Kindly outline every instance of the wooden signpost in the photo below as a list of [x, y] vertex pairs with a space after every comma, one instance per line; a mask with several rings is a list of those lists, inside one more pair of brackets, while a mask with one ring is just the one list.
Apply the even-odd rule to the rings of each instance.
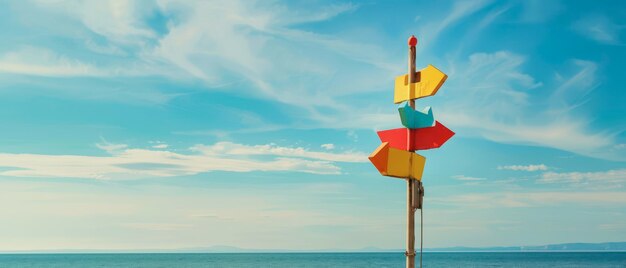
[[[432, 108], [428, 107], [422, 111], [415, 111], [415, 99], [431, 96], [435, 95], [447, 79], [447, 75], [431, 65], [417, 72], [415, 67], [417, 38], [411, 36], [408, 41], [409, 49], [408, 74], [397, 77], [395, 81], [394, 96], [394, 103], [408, 102], [398, 109], [402, 124], [405, 128], [379, 131], [378, 135], [382, 143], [368, 158], [383, 176], [405, 178], [407, 182], [407, 225], [406, 268], [415, 268], [415, 209], [422, 211], [424, 189], [422, 183], [422, 176], [425, 163], [425, 158], [413, 151], [438, 148], [455, 134], [433, 118]], [[422, 259], [420, 253], [420, 268]]]

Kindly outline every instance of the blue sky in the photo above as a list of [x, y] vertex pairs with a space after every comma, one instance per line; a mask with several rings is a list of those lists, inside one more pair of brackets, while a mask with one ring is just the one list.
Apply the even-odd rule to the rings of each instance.
[[366, 158], [379, 144], [375, 130], [402, 127], [393, 100], [393, 78], [406, 72], [406, 40], [412, 33], [418, 37], [417, 68], [432, 64], [450, 76], [436, 96], [418, 100], [417, 107], [432, 106], [435, 117], [457, 134], [439, 150], [425, 151], [425, 247], [524, 245], [569, 242], [626, 241], [626, 156], [624, 70], [626, 35], [626, 5], [613, 1], [379, 1], [342, 2], [334, 1], [198, 1], [13, 1], [0, 4], [0, 225], [0, 251], [60, 249], [169, 249], [223, 245], [262, 249], [355, 249], [364, 247], [403, 248], [405, 232], [405, 182], [381, 176]]

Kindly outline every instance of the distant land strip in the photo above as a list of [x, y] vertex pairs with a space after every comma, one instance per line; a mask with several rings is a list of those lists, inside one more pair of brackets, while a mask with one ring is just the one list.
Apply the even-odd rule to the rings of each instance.
[[[357, 253], [390, 252], [404, 252], [404, 249], [388, 249], [373, 247], [367, 247], [356, 249], [330, 249], [308, 250], [265, 249], [250, 249], [228, 246], [210, 246], [212, 247], [200, 248], [160, 249], [123, 249], [119, 250], [109, 249], [69, 249], [47, 250], [19, 250], [13, 251], [1, 250], [0, 254], [38, 254], [101, 253], [205, 253]], [[626, 252], [626, 242], [606, 242], [604, 243], [573, 243], [553, 244], [537, 246], [521, 246], [499, 247], [461, 247], [425, 248], [424, 252], [600, 252]]]

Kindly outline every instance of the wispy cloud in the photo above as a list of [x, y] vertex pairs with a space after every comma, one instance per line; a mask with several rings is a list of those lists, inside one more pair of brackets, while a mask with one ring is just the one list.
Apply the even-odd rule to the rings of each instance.
[[148, 143], [152, 144], [151, 147], [155, 149], [167, 149], [169, 146], [170, 145], [166, 143], [161, 141], [151, 141]]
[[124, 150], [128, 148], [128, 145], [124, 144], [119, 144], [111, 143], [104, 141], [102, 143], [98, 143], [97, 142], [96, 147], [105, 151], [109, 153], [116, 153]]
[[570, 64], [576, 71], [566, 79], [561, 78], [546, 84], [537, 80], [522, 70], [527, 57], [506, 51], [500, 51], [493, 53], [476, 53], [470, 56], [467, 62], [454, 63], [445, 90], [451, 94], [440, 97], [442, 101], [438, 113], [442, 121], [460, 130], [459, 133], [481, 136], [493, 141], [509, 143], [529, 144], [555, 148], [590, 156], [614, 159], [626, 159], [625, 155], [610, 152], [606, 149], [612, 147], [617, 132], [595, 131], [591, 128], [589, 119], [579, 113], [573, 115], [572, 110], [584, 104], [586, 97], [599, 84], [596, 77], [597, 65], [592, 62], [573, 59]]
[[46, 10], [52, 15], [59, 15], [63, 18], [69, 18], [76, 19], [89, 29], [98, 35], [103, 36], [116, 43], [120, 44], [145, 45], [145, 41], [156, 36], [158, 34], [146, 24], [146, 19], [156, 11], [157, 6], [149, 2], [141, 1], [110, 1], [84, 2], [80, 1], [74, 2], [55, 2], [34, 0], [34, 3], [41, 8]]
[[518, 207], [557, 206], [564, 203], [569, 204], [582, 204], [591, 206], [598, 205], [622, 205], [626, 204], [626, 194], [622, 192], [551, 192], [527, 191], [529, 192], [511, 192], [491, 193], [471, 194], [443, 197], [439, 197], [427, 198], [427, 202], [432, 202], [437, 204], [458, 207], [487, 208], [508, 207], [513, 208]]
[[111, 144], [99, 144], [98, 147], [111, 154], [110, 156], [58, 155], [28, 154], [18, 154], [4, 153], [0, 154], [0, 166], [5, 167], [0, 176], [15, 177], [42, 177], [65, 178], [107, 179], [130, 179], [156, 177], [182, 176], [214, 171], [248, 172], [255, 171], [288, 171], [321, 174], [339, 174], [342, 170], [334, 163], [339, 162], [367, 162], [367, 156], [362, 153], [351, 152], [345, 153], [333, 153], [312, 151], [302, 148], [283, 147], [274, 145], [258, 145], [252, 146], [228, 142], [219, 142], [210, 146], [198, 145], [190, 148], [190, 153], [186, 154], [162, 150], [139, 149], [129, 148], [125, 145]]
[[329, 150], [333, 150], [335, 148], [334, 144], [323, 144], [320, 146], [324, 149]]
[[[160, 38], [157, 46], [145, 53], [160, 62], [165, 62], [201, 80], [210, 87], [223, 87], [227, 85], [244, 85], [256, 97], [263, 98], [298, 106], [309, 113], [309, 117], [317, 121], [348, 107], [335, 97], [366, 89], [372, 91], [376, 89], [369, 80], [355, 79], [353, 77], [380, 77], [382, 82], [384, 73], [390, 72], [385, 50], [379, 47], [365, 43], [356, 46], [351, 42], [338, 37], [299, 29], [293, 25], [330, 19], [355, 9], [353, 5], [324, 7], [295, 11], [283, 5], [278, 5], [230, 1], [219, 8], [212, 2], [196, 2], [196, 7], [187, 11], [185, 20], [170, 27], [168, 33]], [[182, 2], [172, 1], [161, 7], [165, 12], [174, 12], [178, 10]], [[353, 69], [355, 73], [348, 76], [336, 76], [338, 71], [345, 68]], [[370, 68], [355, 68], [364, 63]], [[314, 98], [315, 102], [307, 101]]]
[[137, 77], [155, 75], [169, 76], [162, 68], [151, 66], [143, 62], [135, 61], [130, 62], [123, 60], [116, 63], [105, 64], [92, 62], [88, 59], [73, 58], [71, 53], [65, 54], [44, 47], [32, 46], [23, 46], [15, 50], [10, 51], [0, 56], [0, 73], [7, 73], [14, 74], [47, 77], [67, 78], [78, 77]]
[[452, 177], [458, 180], [465, 181], [483, 181], [487, 179], [485, 178], [475, 177], [471, 177], [463, 175], [457, 175]]
[[368, 155], [363, 153], [350, 152], [344, 153], [332, 153], [311, 151], [301, 147], [297, 147], [293, 148], [289, 147], [283, 147], [272, 144], [250, 146], [229, 142], [219, 142], [210, 146], [198, 145], [191, 148], [195, 151], [199, 151], [208, 155], [218, 154], [235, 155], [240, 155], [244, 156], [251, 155], [271, 155], [285, 157], [299, 157], [320, 160], [338, 162], [367, 162]]
[[545, 23], [546, 21], [551, 19], [561, 11], [565, 9], [559, 1], [552, 1], [548, 2], [539, 0], [528, 0], [519, 2], [521, 9], [519, 21], [523, 23]]
[[505, 170], [524, 171], [544, 171], [548, 169], [547, 165], [542, 164], [538, 164], [536, 165], [513, 165], [499, 166], [498, 169], [501, 170]]
[[[178, 81], [200, 81], [205, 88], [221, 90], [232, 88], [245, 88], [248, 97], [266, 99], [300, 107], [309, 119], [323, 124], [328, 119], [351, 108], [336, 97], [352, 94], [376, 91], [394, 69], [386, 49], [370, 42], [360, 42], [357, 47], [347, 36], [340, 36], [300, 29], [301, 24], [327, 21], [359, 9], [357, 4], [326, 4], [304, 8], [280, 2], [244, 1], [189, 1], [169, 0], [156, 2], [129, 2], [117, 1], [52, 3], [38, 0], [33, 8], [47, 17], [73, 25], [72, 31], [65, 29], [54, 29], [68, 36], [79, 30], [87, 41], [85, 47], [78, 47], [79, 58], [58, 58], [48, 61], [24, 59], [28, 53], [10, 52], [21, 56], [6, 61], [0, 71], [43, 76], [159, 76]], [[106, 59], [107, 64], [88, 64], [93, 55]], [[62, 51], [50, 50], [50, 55], [63, 55]], [[349, 75], [336, 75], [347, 69], [352, 70]], [[153, 17], [159, 17], [160, 21], [155, 22]]]
[[[455, 207], [490, 208], [541, 207], [575, 203], [583, 205], [596, 206], [626, 205], [626, 193], [620, 190], [626, 182], [626, 169], [611, 170], [595, 172], [544, 172], [534, 181], [544, 188], [546, 184], [558, 184], [572, 186], [559, 191], [551, 191], [541, 190], [535, 187], [525, 187], [518, 185], [510, 189], [494, 188], [499, 191], [465, 194], [442, 197], [434, 197], [428, 200], [438, 204]], [[512, 170], [536, 171], [541, 170], [542, 165], [513, 165], [508, 167]], [[472, 183], [479, 183], [481, 178], [468, 177]], [[460, 175], [456, 179], [464, 180], [466, 176]], [[581, 187], [587, 191], [580, 191]]]
[[299, 10], [291, 10], [284, 8], [281, 13], [286, 12], [292, 13], [291, 16], [285, 17], [282, 20], [282, 24], [290, 25], [294, 24], [305, 23], [317, 22], [322, 21], [326, 21], [342, 14], [348, 12], [356, 10], [358, 6], [352, 3], [340, 3], [336, 4], [331, 4], [326, 6], [322, 6], [314, 12], [307, 10], [303, 11]]
[[159, 149], [165, 149], [169, 147], [169, 145], [168, 144], [160, 143], [162, 144], [157, 144], [152, 146], [152, 148]]
[[611, 21], [607, 16], [596, 14], [590, 15], [580, 19], [573, 24], [573, 29], [583, 36], [599, 42], [605, 44], [611, 44], [613, 45], [621, 43], [619, 36], [621, 32], [626, 26], [617, 24]]
[[597, 76], [598, 65], [595, 62], [577, 59], [573, 59], [571, 62], [574, 68], [576, 68], [576, 72], [566, 79], [560, 77], [556, 81], [560, 84], [552, 93], [550, 96], [550, 113], [555, 116], [564, 113], [568, 112], [584, 103], [588, 96], [587, 95], [600, 85]]
[[600, 224], [598, 227], [603, 230], [626, 230], [626, 223], [608, 223], [604, 224]]
[[120, 225], [123, 227], [134, 229], [146, 230], [153, 231], [176, 231], [193, 227], [193, 225], [186, 223], [151, 223], [140, 222], [136, 223], [125, 223]]
[[617, 188], [623, 187], [623, 184], [626, 183], [626, 169], [617, 169], [613, 170], [596, 172], [564, 172], [566, 173], [548, 172], [542, 174], [538, 182], [543, 183], [563, 183], [577, 185], [589, 185], [594, 187]]
[[451, 9], [447, 12], [445, 17], [439, 19], [434, 23], [426, 25], [421, 29], [420, 33], [426, 40], [430, 40], [431, 43], [434, 43], [440, 34], [444, 32], [447, 28], [462, 20], [472, 14], [484, 8], [492, 3], [492, 1], [482, 0], [480, 1], [469, 2], [465, 1], [457, 1], [452, 5]]
[[0, 57], [0, 72], [44, 76], [104, 76], [110, 74], [106, 71], [102, 70], [95, 66], [90, 64], [84, 63], [78, 60], [69, 58], [47, 49], [32, 47], [25, 47], [20, 50], [6, 53]]

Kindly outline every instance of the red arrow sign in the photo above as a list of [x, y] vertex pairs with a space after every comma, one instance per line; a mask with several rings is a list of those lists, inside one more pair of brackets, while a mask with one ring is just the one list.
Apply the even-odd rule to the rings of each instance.
[[[431, 127], [412, 129], [402, 128], [380, 131], [376, 132], [382, 142], [388, 142], [391, 147], [394, 148], [408, 151], [417, 150], [422, 150], [438, 148], [454, 135], [452, 131], [437, 121], [436, 121], [435, 125]], [[410, 130], [411, 134], [412, 140], [409, 147], [408, 144], [407, 136]]]

